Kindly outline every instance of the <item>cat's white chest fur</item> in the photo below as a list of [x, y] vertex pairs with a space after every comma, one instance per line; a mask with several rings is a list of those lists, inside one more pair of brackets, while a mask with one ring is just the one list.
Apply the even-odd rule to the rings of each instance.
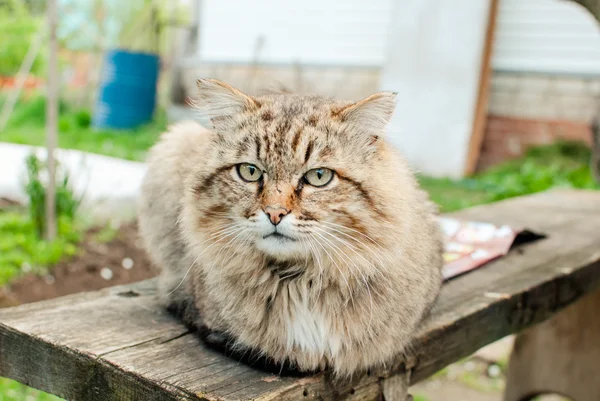
[[340, 350], [342, 343], [340, 335], [335, 331], [330, 317], [312, 307], [304, 300], [291, 303], [290, 313], [287, 317], [287, 346], [290, 351], [293, 347], [297, 347], [305, 352], [322, 356], [324, 355], [335, 356]]

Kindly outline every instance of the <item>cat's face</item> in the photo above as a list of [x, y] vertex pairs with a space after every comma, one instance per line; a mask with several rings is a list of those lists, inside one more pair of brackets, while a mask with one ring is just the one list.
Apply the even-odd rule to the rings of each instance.
[[220, 247], [249, 247], [279, 260], [327, 257], [356, 251], [356, 247], [380, 234], [378, 222], [386, 219], [378, 205], [378, 194], [371, 184], [377, 174], [382, 174], [379, 137], [394, 108], [394, 94], [377, 94], [357, 103], [340, 103], [320, 98], [288, 95], [274, 95], [252, 98], [220, 82], [204, 80], [199, 83], [202, 101], [208, 108], [216, 134], [207, 155], [206, 164], [200, 167], [193, 183], [193, 189], [198, 231], [205, 242], [219, 242]]

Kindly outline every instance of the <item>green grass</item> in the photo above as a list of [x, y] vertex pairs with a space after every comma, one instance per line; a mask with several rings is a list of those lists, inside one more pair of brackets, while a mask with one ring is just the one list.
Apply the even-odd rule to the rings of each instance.
[[[148, 124], [132, 130], [96, 130], [90, 126], [91, 117], [88, 111], [70, 107], [61, 103], [59, 125], [59, 148], [74, 149], [126, 159], [139, 161], [143, 160], [147, 151], [155, 142], [161, 132], [166, 128], [167, 122], [165, 112], [157, 111], [155, 120]], [[45, 145], [45, 98], [37, 97], [29, 100], [23, 100], [18, 103], [4, 131], [0, 133], [0, 141], [39, 146]]]
[[52, 395], [27, 387], [15, 381], [7, 379], [0, 378], [0, 401], [60, 401], [61, 399]]
[[442, 211], [447, 212], [479, 204], [488, 203], [512, 197], [534, 193], [557, 187], [591, 189], [600, 189], [599, 185], [594, 182], [589, 166], [590, 150], [583, 144], [567, 142], [558, 142], [552, 145], [531, 149], [523, 158], [505, 163], [478, 174], [473, 177], [460, 180], [438, 179], [427, 177], [419, 177], [422, 187], [429, 192], [433, 200], [440, 205]]
[[12, 211], [0, 212], [0, 286], [4, 285], [22, 273], [30, 271], [44, 273], [47, 267], [56, 263], [66, 256], [73, 256], [77, 251], [77, 243], [81, 240], [82, 230], [78, 227], [68, 218], [58, 218], [58, 235], [56, 240], [51, 242], [40, 239], [30, 218], [22, 212]]

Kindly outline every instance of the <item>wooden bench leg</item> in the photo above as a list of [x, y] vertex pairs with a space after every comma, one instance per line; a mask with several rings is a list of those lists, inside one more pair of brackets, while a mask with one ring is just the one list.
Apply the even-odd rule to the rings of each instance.
[[408, 389], [410, 374], [403, 374], [401, 375], [397, 375], [384, 379], [382, 383], [383, 401], [412, 401], [412, 397], [408, 393]]
[[526, 401], [537, 395], [547, 393], [557, 393], [577, 401], [600, 400], [600, 290], [597, 290], [557, 314], [552, 318], [517, 335], [509, 364], [504, 401]]

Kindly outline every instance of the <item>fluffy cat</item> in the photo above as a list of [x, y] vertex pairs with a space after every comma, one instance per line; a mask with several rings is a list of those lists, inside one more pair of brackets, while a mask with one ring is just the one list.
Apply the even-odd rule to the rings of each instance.
[[283, 94], [249, 96], [221, 81], [200, 79], [198, 107], [206, 113], [214, 125], [210, 130], [190, 121], [172, 126], [150, 152], [147, 174], [143, 182], [139, 214], [140, 232], [153, 262], [161, 268], [159, 291], [166, 307], [181, 314], [187, 323], [201, 330], [208, 342], [227, 342], [227, 349], [257, 353], [273, 361], [305, 372], [329, 368], [338, 378], [383, 365], [405, 350], [419, 324], [433, 304], [441, 287], [442, 243], [434, 215], [436, 211], [404, 161], [382, 136], [395, 107], [395, 93], [381, 92], [354, 103], [318, 97]]

